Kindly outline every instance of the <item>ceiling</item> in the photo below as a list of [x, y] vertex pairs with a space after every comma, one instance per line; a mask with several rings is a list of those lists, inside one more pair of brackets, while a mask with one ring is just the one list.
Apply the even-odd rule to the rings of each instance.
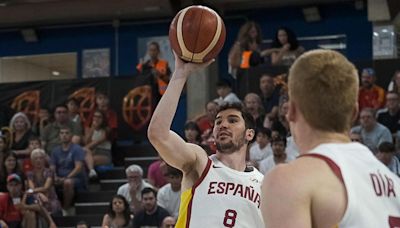
[[299, 5], [323, 4], [341, 2], [350, 2], [355, 0], [0, 0], [0, 28], [19, 28], [40, 26], [47, 25], [55, 25], [77, 23], [94, 22], [118, 20], [150, 20], [155, 19], [170, 18], [178, 11], [184, 7], [195, 4], [207, 5], [212, 7], [217, 10], [222, 14], [239, 10], [294, 6]]

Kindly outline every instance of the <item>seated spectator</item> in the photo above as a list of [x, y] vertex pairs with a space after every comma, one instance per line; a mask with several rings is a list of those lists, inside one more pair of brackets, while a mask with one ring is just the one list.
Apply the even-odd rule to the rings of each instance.
[[82, 220], [83, 221], [79, 221], [76, 225], [75, 228], [91, 228], [91, 227], [87, 222]]
[[97, 174], [93, 167], [101, 165], [109, 165], [112, 163], [111, 152], [111, 142], [108, 138], [108, 130], [107, 125], [106, 118], [103, 112], [96, 110], [93, 116], [92, 123], [89, 128], [85, 128], [85, 134], [84, 138], [86, 155], [85, 159], [89, 169], [89, 178], [96, 178]]
[[266, 174], [274, 167], [279, 164], [283, 163], [287, 163], [290, 161], [294, 160], [294, 158], [287, 155], [285, 150], [286, 148], [286, 137], [282, 136], [277, 136], [279, 137], [272, 138], [272, 139], [271, 143], [273, 152], [273, 156], [270, 156], [260, 162], [259, 169], [261, 173]]
[[184, 136], [185, 141], [191, 143], [195, 144], [200, 145], [201, 141], [201, 135], [200, 130], [198, 126], [195, 122], [191, 121], [188, 121], [184, 126], [184, 130], [185, 138]]
[[102, 223], [102, 228], [125, 228], [131, 227], [131, 214], [128, 203], [124, 196], [120, 195], [115, 195], [112, 199], [109, 205], [108, 212], [104, 215]]
[[264, 126], [269, 127], [273, 132], [275, 131], [279, 133], [279, 135], [288, 136], [289, 136], [290, 133], [289, 124], [286, 118], [286, 115], [288, 111], [289, 105], [288, 100], [286, 97], [282, 96], [280, 99], [279, 105], [278, 116], [275, 118], [271, 119], [269, 118], [265, 120]]
[[[22, 169], [24, 174], [26, 174], [28, 172], [33, 170], [33, 167], [31, 159], [31, 153], [33, 150], [41, 148], [41, 143], [40, 138], [34, 135], [32, 135], [29, 139], [29, 144], [28, 148], [29, 152], [29, 158], [24, 159], [22, 163]], [[47, 162], [50, 160], [48, 156], [46, 154], [46, 164], [44, 165], [48, 166], [49, 163]]]
[[381, 109], [377, 111], [377, 121], [381, 124], [388, 128], [392, 134], [393, 135], [397, 133], [400, 129], [400, 105], [399, 94], [398, 94], [394, 92], [388, 92], [386, 95], [386, 107], [385, 109]]
[[6, 140], [4, 136], [4, 135], [1, 134], [1, 131], [0, 134], [0, 164], [3, 164], [4, 156], [5, 154], [8, 150], [8, 146], [6, 142]]
[[399, 96], [400, 94], [400, 70], [396, 70], [393, 76], [391, 81], [388, 86], [387, 91], [392, 92], [394, 92], [398, 94]]
[[25, 158], [29, 157], [29, 152], [28, 148], [29, 142], [28, 140], [31, 136], [33, 134], [31, 130], [31, 124], [28, 118], [24, 113], [20, 112], [19, 112], [14, 115], [10, 121], [10, 129], [12, 133], [12, 139], [11, 150], [12, 150], [17, 154], [18, 158], [24, 159]]
[[143, 208], [141, 203], [142, 197], [141, 191], [146, 188], [152, 188], [154, 187], [147, 183], [143, 180], [143, 169], [138, 165], [134, 165], [136, 164], [130, 166], [125, 170], [128, 181], [129, 182], [119, 187], [117, 194], [120, 195], [124, 196], [128, 202], [130, 206], [131, 211], [136, 215], [137, 212]]
[[28, 172], [27, 175], [28, 186], [32, 191], [40, 200], [45, 208], [49, 211], [51, 215], [61, 215], [61, 206], [56, 193], [54, 186], [54, 175], [53, 171], [45, 166], [47, 158], [47, 155], [43, 149], [34, 149], [31, 154], [31, 159], [33, 166], [33, 170]]
[[32, 126], [32, 131], [37, 135], [41, 135], [41, 132], [43, 132], [43, 130], [49, 123], [53, 122], [50, 114], [48, 109], [46, 108], [41, 108], [38, 115], [38, 121], [34, 122]]
[[212, 130], [217, 112], [218, 108], [218, 104], [217, 103], [213, 101], [208, 101], [205, 108], [206, 114], [205, 114], [201, 116], [196, 119], [196, 122], [199, 127], [201, 134], [205, 133], [207, 131]]
[[356, 131], [352, 131], [351, 133], [350, 131], [350, 140], [353, 142], [363, 143], [362, 140], [361, 133]]
[[95, 107], [90, 114], [87, 123], [86, 127], [90, 127], [93, 121], [94, 113], [97, 110], [103, 112], [106, 117], [104, 121], [108, 124], [107, 125], [109, 132], [109, 138], [112, 143], [116, 140], [117, 136], [118, 120], [117, 114], [110, 106], [110, 101], [108, 95], [103, 92], [99, 91], [96, 94], [96, 105]]
[[69, 98], [66, 103], [66, 105], [68, 109], [68, 114], [71, 121], [77, 124], [82, 125], [82, 124], [79, 111], [79, 103], [77, 99], [73, 98]]
[[244, 99], [244, 105], [248, 111], [252, 116], [256, 124], [256, 127], [262, 127], [264, 123], [265, 116], [263, 107], [261, 101], [260, 97], [257, 94], [253, 93], [247, 93]]
[[274, 65], [291, 66], [296, 59], [305, 51], [303, 47], [299, 45], [297, 38], [294, 32], [288, 28], [282, 27], [277, 30], [274, 40], [272, 44], [272, 48], [277, 48], [278, 51], [272, 53], [271, 58], [271, 64]]
[[166, 163], [159, 157], [159, 159], [150, 164], [147, 174], [147, 179], [150, 185], [154, 186], [157, 189], [161, 188], [163, 186], [167, 183], [165, 176], [167, 167]]
[[4, 159], [2, 165], [1, 163], [0, 172], [0, 192], [7, 192], [7, 179], [8, 175], [13, 174], [17, 174], [21, 177], [23, 181], [22, 180], [23, 189], [24, 187], [24, 181], [25, 179], [23, 173], [18, 164], [17, 160], [17, 156], [14, 152], [10, 151], [9, 151], [4, 154]]
[[61, 144], [60, 137], [60, 129], [66, 127], [70, 129], [72, 136], [72, 142], [75, 144], [80, 144], [81, 140], [82, 130], [80, 126], [69, 119], [67, 107], [64, 105], [56, 105], [54, 112], [55, 121], [47, 125], [41, 132], [41, 138], [43, 147], [47, 153], [52, 153], [53, 149]]
[[359, 132], [361, 135], [363, 143], [375, 154], [378, 150], [378, 146], [383, 142], [393, 142], [392, 136], [388, 128], [379, 123], [377, 123], [375, 117], [373, 108], [364, 108], [360, 113], [360, 125], [352, 128], [350, 132]]
[[87, 187], [87, 178], [86, 173], [84, 167], [84, 158], [85, 154], [83, 150], [79, 145], [72, 143], [72, 135], [71, 130], [67, 127], [61, 127], [59, 137], [60, 137], [61, 145], [54, 148], [51, 157], [51, 168], [55, 175], [54, 182], [57, 188], [62, 191], [63, 195], [62, 205], [63, 207], [63, 215], [74, 215], [73, 200], [76, 192], [84, 191]]
[[165, 217], [162, 223], [162, 224], [161, 228], [174, 228], [176, 223], [176, 219], [175, 218], [171, 216], [166, 216], [168, 217]]
[[359, 92], [359, 96], [358, 100], [359, 104], [359, 110], [363, 110], [365, 108], [371, 108], [375, 110], [377, 110], [383, 107], [385, 103], [385, 93], [384, 89], [379, 86], [375, 84], [376, 77], [374, 69], [370, 68], [366, 68], [362, 70], [361, 77], [361, 86]]
[[280, 92], [281, 88], [275, 84], [274, 77], [268, 74], [264, 73], [265, 74], [262, 74], [259, 80], [259, 84], [260, 92], [259, 94], [261, 99], [265, 114], [270, 118], [275, 118], [278, 114], [278, 108], [279, 104]]
[[378, 153], [376, 155], [377, 158], [384, 164], [394, 173], [398, 176], [400, 177], [400, 161], [396, 154], [395, 146], [392, 143], [388, 142], [383, 142], [379, 145], [378, 149]]
[[23, 189], [23, 181], [19, 175], [15, 174], [10, 174], [7, 178], [7, 185], [8, 193], [0, 193], [0, 225], [3, 227], [18, 228], [16, 227], [30, 228], [36, 227], [37, 223], [37, 219], [41, 216], [46, 219], [48, 224], [50, 228], [55, 228], [56, 226], [54, 222], [45, 209], [40, 206], [35, 200], [29, 192], [24, 194]]
[[222, 80], [217, 83], [217, 93], [219, 96], [219, 98], [217, 98], [213, 101], [215, 102], [220, 106], [224, 104], [225, 103], [241, 103], [240, 99], [238, 98], [236, 94], [232, 92], [232, 88], [231, 84], [227, 81], [226, 80]]
[[181, 188], [181, 184], [183, 175], [182, 171], [168, 165], [167, 171], [168, 170], [166, 175], [167, 177], [168, 184], [167, 184], [161, 188], [159, 190], [157, 194], [157, 199], [158, 205], [167, 210], [169, 214], [175, 218], [176, 220], [178, 217], [180, 204]]
[[259, 163], [263, 160], [272, 155], [273, 151], [270, 143], [271, 139], [271, 130], [267, 128], [261, 127], [260, 127], [256, 129], [256, 140], [251, 146], [249, 152], [249, 160], [256, 162], [257, 166], [259, 166]]
[[134, 217], [133, 222], [133, 228], [148, 227], [160, 227], [165, 217], [169, 216], [169, 213], [163, 208], [157, 205], [157, 191], [152, 188], [144, 188], [141, 192], [142, 199], [143, 209], [138, 212]]

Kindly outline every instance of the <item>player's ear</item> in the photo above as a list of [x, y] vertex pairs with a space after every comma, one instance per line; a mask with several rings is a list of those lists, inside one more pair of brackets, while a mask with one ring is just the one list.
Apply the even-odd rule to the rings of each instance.
[[247, 129], [246, 132], [246, 138], [249, 142], [250, 141], [254, 138], [255, 134], [255, 130], [253, 129]]

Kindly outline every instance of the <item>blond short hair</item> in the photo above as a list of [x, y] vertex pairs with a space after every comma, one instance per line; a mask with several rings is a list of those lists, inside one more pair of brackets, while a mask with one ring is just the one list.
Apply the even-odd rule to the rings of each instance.
[[350, 129], [355, 108], [357, 104], [359, 85], [359, 81], [356, 68], [349, 60], [341, 54], [335, 51], [327, 50], [315, 50], [305, 53], [297, 59], [290, 69], [288, 83], [290, 100], [294, 101], [300, 110], [308, 124], [316, 130], [341, 133], [346, 132]]
[[40, 156], [46, 156], [46, 154], [44, 150], [39, 148], [38, 149], [34, 149], [31, 153], [31, 156], [30, 157], [32, 161], [35, 157]]

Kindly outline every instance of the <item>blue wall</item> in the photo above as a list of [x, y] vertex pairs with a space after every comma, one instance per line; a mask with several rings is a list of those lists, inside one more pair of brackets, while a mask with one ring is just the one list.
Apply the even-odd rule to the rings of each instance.
[[[367, 10], [355, 10], [353, 3], [342, 3], [333, 5], [323, 5], [319, 7], [322, 19], [320, 22], [306, 23], [300, 7], [248, 11], [231, 13], [224, 16], [227, 32], [227, 38], [224, 48], [219, 56], [220, 77], [227, 77], [227, 54], [236, 37], [239, 28], [247, 19], [254, 20], [261, 24], [264, 39], [272, 39], [277, 28], [283, 25], [292, 28], [298, 36], [315, 36], [320, 35], [347, 34], [347, 56], [351, 61], [372, 60], [372, 25], [367, 19]], [[0, 30], [0, 56], [11, 56], [66, 52], [76, 52], [78, 56], [78, 77], [81, 77], [81, 54], [84, 49], [103, 48], [111, 48], [111, 72], [115, 72], [115, 59], [116, 55], [115, 42], [115, 31], [111, 24], [76, 27], [37, 28], [39, 43], [25, 43], [19, 31], [9, 32]], [[120, 76], [128, 76], [135, 75], [135, 66], [138, 60], [137, 51], [137, 39], [141, 37], [154, 36], [160, 36], [168, 34], [169, 20], [163, 22], [145, 23], [121, 23], [119, 30], [119, 47], [118, 51], [119, 62], [118, 71]], [[174, 122], [174, 129], [181, 133], [181, 128], [186, 118], [186, 102], [180, 102], [177, 117]]]

